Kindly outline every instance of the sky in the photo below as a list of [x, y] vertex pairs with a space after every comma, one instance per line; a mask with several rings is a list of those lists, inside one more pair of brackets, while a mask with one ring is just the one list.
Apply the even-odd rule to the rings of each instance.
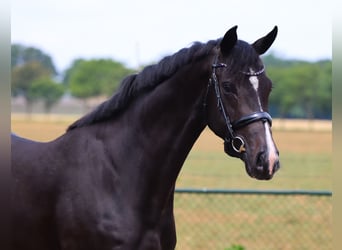
[[252, 43], [272, 30], [275, 25], [279, 27], [278, 36], [269, 52], [287, 59], [299, 59], [313, 61], [332, 58], [332, 0], [289, 0], [285, 1], [263, 0], [254, 1], [250, 0], [239, 1], [225, 0], [126, 0], [119, 1], [107, 0], [11, 0], [11, 42], [36, 47], [52, 57], [53, 61], [59, 72], [66, 70], [76, 58], [88, 59], [103, 58], [109, 58], [123, 63], [128, 67], [134, 68], [159, 61], [162, 57], [172, 54], [196, 41], [204, 42], [222, 37], [229, 28], [238, 24], [237, 32], [239, 39]]

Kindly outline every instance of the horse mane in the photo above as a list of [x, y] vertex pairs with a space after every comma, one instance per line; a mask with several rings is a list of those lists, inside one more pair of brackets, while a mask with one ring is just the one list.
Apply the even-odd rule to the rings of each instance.
[[92, 111], [79, 119], [68, 127], [67, 131], [82, 127], [106, 120], [114, 117], [124, 110], [136, 97], [151, 90], [169, 78], [178, 70], [185, 65], [197, 60], [209, 54], [212, 49], [218, 44], [219, 40], [212, 40], [205, 44], [198, 42], [193, 43], [192, 47], [184, 48], [170, 56], [163, 58], [159, 63], [145, 67], [140, 73], [130, 75], [123, 79], [118, 89], [113, 96], [99, 105]]
[[[79, 119], [68, 127], [67, 131], [93, 124], [99, 122], [107, 120], [114, 117], [127, 108], [132, 101], [141, 94], [150, 91], [173, 75], [178, 70], [185, 65], [189, 64], [206, 56], [210, 53], [212, 49], [218, 45], [221, 39], [207, 41], [207, 43], [195, 42], [189, 48], [184, 48], [172, 55], [164, 58], [157, 64], [151, 65], [146, 67], [139, 73], [130, 75], [123, 79], [117, 91], [113, 95], [113, 96], [99, 105], [92, 111]], [[246, 55], [250, 55], [252, 47], [246, 43], [239, 40], [236, 46], [239, 53], [235, 52], [233, 58], [237, 56], [239, 60], [232, 60], [231, 69], [242, 66], [237, 65], [240, 60], [245, 61], [246, 63]]]

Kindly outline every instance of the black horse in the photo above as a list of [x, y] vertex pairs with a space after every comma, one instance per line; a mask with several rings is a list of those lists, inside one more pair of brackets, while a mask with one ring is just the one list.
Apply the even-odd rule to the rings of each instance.
[[175, 249], [176, 235], [173, 211], [173, 199], [176, 178], [193, 144], [207, 125], [218, 136], [224, 140], [224, 150], [229, 155], [241, 158], [249, 175], [258, 179], [270, 180], [279, 166], [278, 151], [273, 141], [270, 128], [272, 120], [268, 112], [268, 98], [273, 84], [266, 75], [260, 56], [272, 45], [277, 33], [277, 26], [267, 35], [250, 44], [237, 39], [236, 26], [228, 31], [223, 38], [205, 43], [197, 43], [161, 60], [158, 64], [147, 67], [139, 73], [126, 77], [117, 92], [91, 112], [72, 124], [64, 135], [48, 143], [35, 142], [12, 135], [12, 173], [14, 178], [12, 228], [14, 249], [37, 250], [115, 250]]

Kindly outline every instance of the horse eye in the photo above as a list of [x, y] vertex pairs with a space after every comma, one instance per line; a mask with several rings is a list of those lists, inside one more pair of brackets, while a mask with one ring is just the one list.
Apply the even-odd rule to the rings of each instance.
[[235, 85], [233, 83], [229, 82], [224, 82], [223, 81], [222, 86], [225, 92], [235, 94], [235, 95], [237, 94], [237, 90]]

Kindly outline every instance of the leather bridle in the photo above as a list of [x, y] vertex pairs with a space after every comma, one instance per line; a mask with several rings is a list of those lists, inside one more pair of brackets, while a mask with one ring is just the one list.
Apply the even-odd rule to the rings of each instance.
[[[236, 121], [231, 122], [231, 121], [225, 110], [221, 96], [220, 86], [216, 74], [216, 68], [227, 68], [227, 64], [223, 63], [217, 63], [217, 58], [216, 56], [215, 61], [212, 65], [212, 73], [208, 84], [206, 96], [204, 105], [206, 106], [206, 101], [210, 86], [214, 86], [214, 88], [217, 100], [217, 106], [221, 112], [225, 121], [228, 133], [228, 136], [224, 137], [225, 142], [225, 146], [235, 151], [235, 153], [242, 154], [245, 150], [245, 143], [243, 139], [239, 136], [235, 135], [234, 131], [246, 126], [257, 121], [268, 122], [271, 127], [272, 123], [272, 119], [269, 113], [260, 111], [252, 113], [252, 114], [244, 116]], [[264, 72], [264, 68], [259, 71], [254, 73], [246, 72], [240, 72], [249, 76], [256, 76], [261, 74]]]

